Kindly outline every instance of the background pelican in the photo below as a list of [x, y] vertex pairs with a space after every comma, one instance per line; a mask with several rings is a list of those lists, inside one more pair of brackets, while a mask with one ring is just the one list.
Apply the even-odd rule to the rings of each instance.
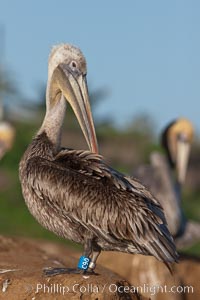
[[6, 152], [10, 150], [13, 144], [15, 136], [15, 130], [14, 128], [8, 121], [4, 120], [4, 109], [3, 104], [4, 103], [0, 102], [0, 159], [3, 157]]
[[[59, 45], [52, 50], [49, 60], [49, 68], [46, 95], [46, 114], [42, 125], [40, 129], [26, 151], [20, 163], [20, 178], [24, 197], [29, 210], [42, 225], [56, 234], [84, 245], [84, 260], [86, 257], [90, 271], [95, 268], [97, 258], [101, 250], [114, 250], [124, 252], [151, 255], [166, 263], [177, 261], [177, 255], [172, 238], [167, 228], [165, 218], [160, 204], [143, 185], [133, 179], [126, 177], [109, 167], [103, 162], [102, 157], [96, 154], [98, 149], [92, 116], [89, 103], [86, 79], [86, 61], [80, 50], [74, 46], [66, 45]], [[63, 149], [60, 145], [61, 131], [66, 109], [66, 100], [70, 103], [75, 113], [90, 149], [89, 151]], [[52, 270], [47, 274], [54, 274], [61, 272], [60, 270]]]
[[9, 123], [5, 121], [1, 121], [0, 124], [0, 160], [3, 157], [6, 152], [10, 150], [13, 144], [15, 135], [15, 131], [12, 125]]
[[189, 246], [200, 239], [200, 224], [193, 221], [187, 221], [182, 210], [181, 195], [182, 187], [185, 181], [191, 145], [194, 133], [193, 127], [190, 121], [184, 118], [179, 118], [168, 125], [162, 133], [162, 144], [166, 152], [166, 156], [163, 155], [157, 152], [153, 152], [150, 157], [150, 161], [151, 165], [147, 166], [141, 166], [135, 170], [133, 175], [143, 181], [143, 182], [159, 200], [163, 207], [168, 225], [170, 231], [175, 238], [175, 242], [179, 248]]

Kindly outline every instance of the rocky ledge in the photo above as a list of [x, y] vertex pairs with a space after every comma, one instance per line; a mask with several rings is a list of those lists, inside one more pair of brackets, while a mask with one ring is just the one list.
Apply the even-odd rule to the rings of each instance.
[[17, 237], [12, 238], [3, 236], [0, 236], [0, 299], [21, 300], [29, 299], [34, 300], [46, 299], [50, 300], [69, 299], [74, 300], [78, 299], [87, 300], [98, 300], [121, 299], [128, 300], [136, 299], [145, 300], [146, 298], [138, 294], [130, 284], [120, 276], [101, 266], [97, 266], [97, 275], [84, 276], [79, 274], [68, 275], [66, 274], [48, 277], [43, 274], [43, 269], [51, 267], [74, 267], [77, 263], [77, 258], [73, 257], [73, 252], [69, 250], [65, 247], [59, 246], [57, 244], [25, 239]]

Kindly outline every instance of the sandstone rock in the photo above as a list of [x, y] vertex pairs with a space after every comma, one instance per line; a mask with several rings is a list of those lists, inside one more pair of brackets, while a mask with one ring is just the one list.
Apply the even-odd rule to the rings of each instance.
[[68, 275], [66, 274], [48, 277], [45, 277], [42, 270], [47, 267], [75, 267], [77, 264], [77, 259], [69, 255], [74, 253], [66, 248], [52, 243], [44, 243], [33, 240], [28, 240], [20, 238], [11, 238], [0, 236], [0, 299], [13, 300], [23, 300], [28, 299], [35, 300], [46, 299], [51, 300], [68, 299], [75, 300], [79, 299], [86, 300], [100, 300], [119, 299], [130, 300], [134, 299], [141, 300], [147, 299], [139, 295], [129, 283], [120, 276], [113, 273], [107, 269], [99, 266], [96, 271], [98, 275], [85, 276], [78, 274]]
[[104, 252], [99, 258], [98, 263], [117, 273], [127, 280], [131, 284], [142, 287], [141, 294], [147, 297], [151, 297], [152, 300], [195, 300], [200, 299], [200, 287], [199, 283], [200, 273], [200, 259], [190, 256], [181, 256], [180, 262], [173, 267], [173, 277], [169, 272], [165, 265], [154, 258], [147, 256], [123, 254], [124, 253], [114, 253]]
[[[118, 274], [122, 277], [126, 279], [129, 283], [137, 288], [139, 293], [154, 300], [195, 300], [200, 299], [200, 287], [199, 283], [200, 273], [200, 258], [186, 255], [181, 255], [179, 263], [174, 265], [172, 277], [165, 265], [152, 257], [139, 255], [133, 255], [116, 252], [102, 252], [98, 260], [98, 264], [103, 266]], [[78, 258], [80, 256], [80, 252], [76, 251], [72, 251], [64, 246], [44, 241], [46, 242], [40, 243], [40, 248], [54, 255], [61, 252], [64, 257], [68, 252], [68, 254]], [[173, 291], [169, 291], [172, 287]], [[175, 291], [177, 287], [179, 291]], [[185, 289], [185, 293], [182, 289]]]

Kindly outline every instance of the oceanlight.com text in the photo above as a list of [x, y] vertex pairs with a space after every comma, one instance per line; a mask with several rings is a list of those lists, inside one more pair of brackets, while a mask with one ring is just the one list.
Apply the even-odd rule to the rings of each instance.
[[65, 295], [71, 293], [97, 293], [95, 294], [108, 292], [111, 293], [133, 293], [133, 294], [137, 292], [141, 294], [147, 293], [153, 296], [158, 293], [185, 294], [191, 294], [195, 291], [193, 286], [186, 286], [178, 285], [180, 286], [155, 285], [151, 286], [147, 284], [144, 284], [139, 286], [119, 285], [115, 283], [107, 284], [103, 285], [93, 284], [82, 284], [76, 283], [70, 286], [64, 285], [59, 283], [49, 284], [39, 283], [34, 286], [29, 285], [29, 289], [33, 290], [37, 293], [54, 294], [60, 294]]

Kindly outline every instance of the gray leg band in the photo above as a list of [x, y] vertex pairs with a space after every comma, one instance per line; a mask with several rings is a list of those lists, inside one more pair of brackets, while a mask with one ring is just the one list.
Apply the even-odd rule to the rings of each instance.
[[89, 268], [91, 269], [95, 269], [96, 265], [95, 263], [91, 261], [89, 264]]

